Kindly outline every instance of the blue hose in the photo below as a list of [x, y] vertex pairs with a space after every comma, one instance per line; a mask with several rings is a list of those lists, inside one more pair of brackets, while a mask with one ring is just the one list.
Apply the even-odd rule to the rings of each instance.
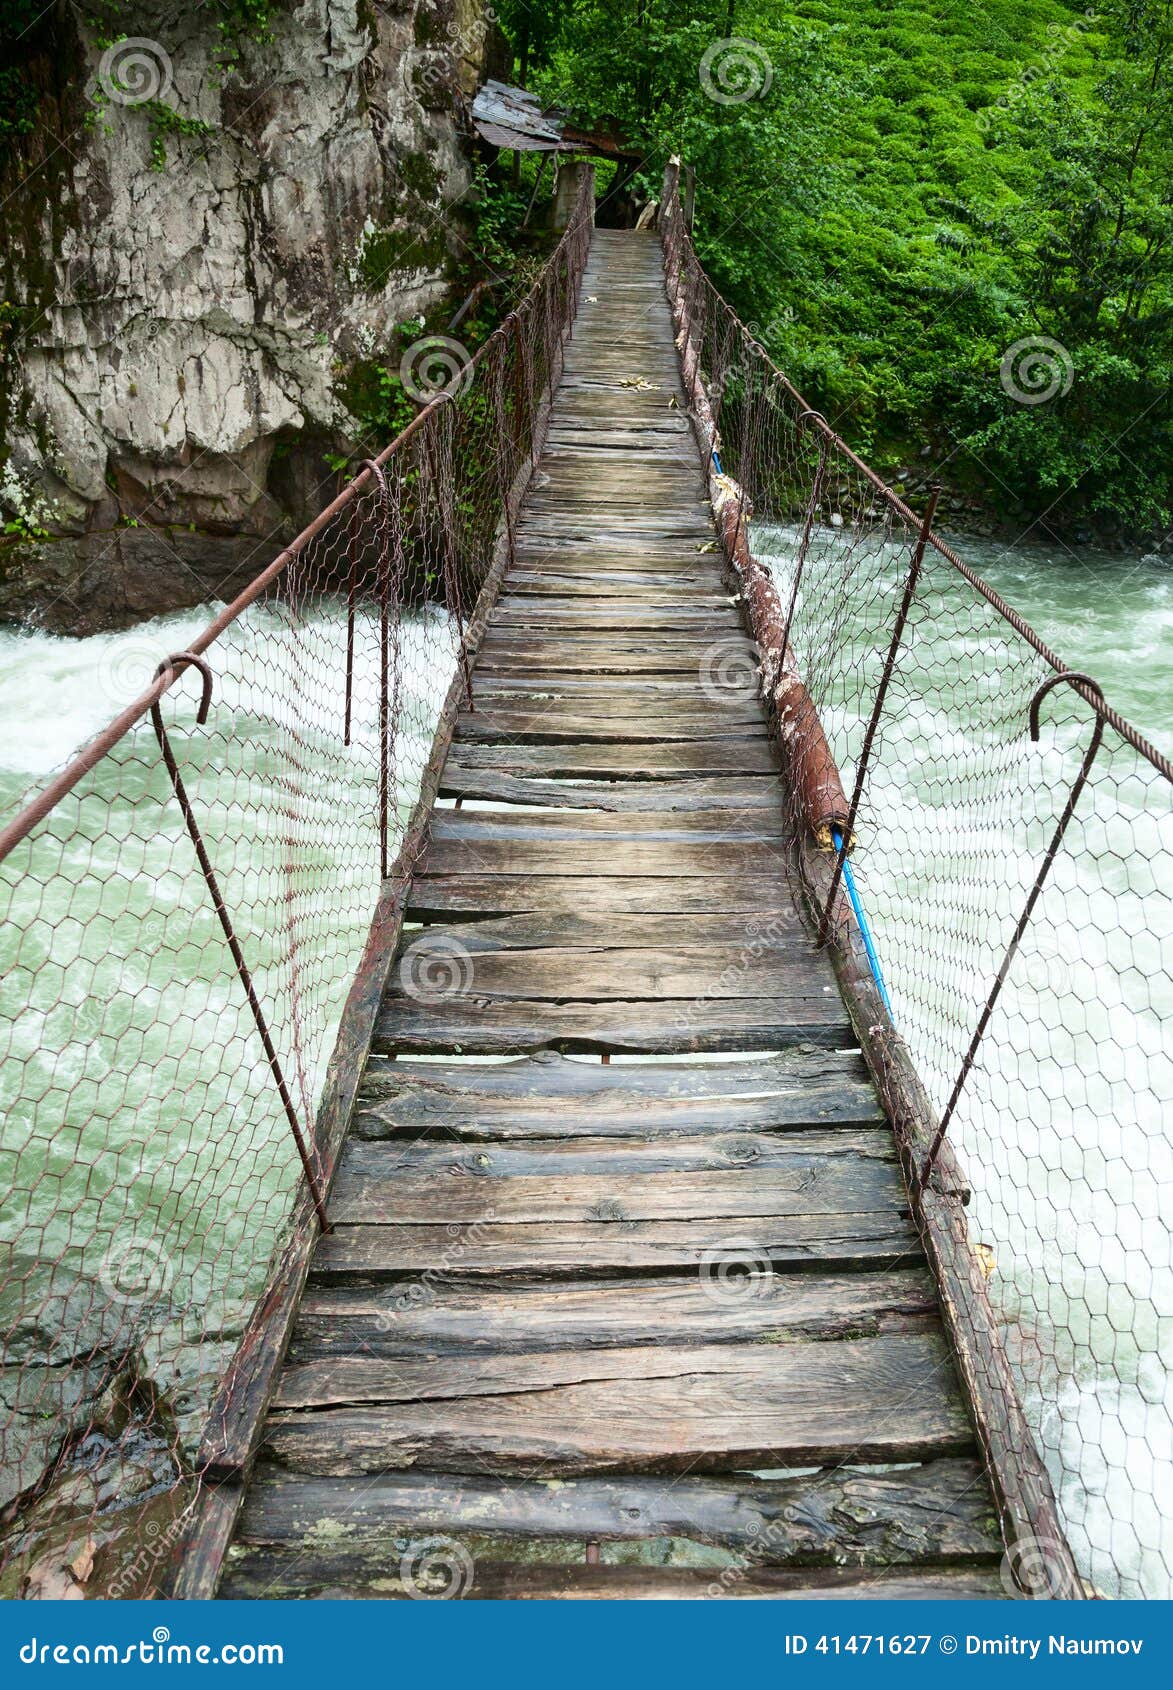
[[894, 1019], [892, 1007], [884, 981], [871, 930], [858, 893], [849, 857], [843, 853], [843, 834], [838, 828], [832, 828], [832, 839], [836, 850], [843, 855], [843, 873], [850, 901], [861, 932], [872, 975], [884, 1005], [890, 1016]]

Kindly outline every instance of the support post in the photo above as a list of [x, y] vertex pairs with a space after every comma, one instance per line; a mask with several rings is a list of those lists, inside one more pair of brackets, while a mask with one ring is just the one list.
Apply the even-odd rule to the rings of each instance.
[[551, 226], [556, 230], [565, 230], [571, 224], [578, 201], [581, 184], [585, 181], [589, 183], [593, 207], [595, 169], [592, 161], [579, 159], [565, 159], [558, 162], [551, 217]]

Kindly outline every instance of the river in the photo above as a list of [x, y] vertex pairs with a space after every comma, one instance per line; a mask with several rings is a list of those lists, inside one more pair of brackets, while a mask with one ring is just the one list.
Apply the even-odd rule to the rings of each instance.
[[[957, 1136], [975, 1185], [973, 1227], [993, 1250], [992, 1292], [1005, 1314], [1029, 1409], [1048, 1456], [1080, 1559], [1105, 1594], [1168, 1595], [1173, 1533], [1166, 1506], [1173, 1489], [1167, 1357], [1160, 1348], [1173, 1311], [1173, 1258], [1167, 1129], [1152, 1107], [1164, 1084], [1159, 1034], [1161, 1017], [1173, 1010], [1166, 971], [1143, 1004], [1136, 1002], [1134, 956], [1120, 956], [1098, 941], [1105, 897], [1142, 906], [1148, 870], [1136, 855], [1119, 859], [1105, 881], [1102, 861], [1076, 857], [1055, 870], [1070, 928], [1025, 983], [1035, 997], [1075, 968], [1080, 945], [1094, 953], [1095, 997], [1108, 1021], [1050, 1028], [1050, 1048], [1033, 1052], [1031, 1085], [1062, 1084], [1061, 1069], [1089, 1069], [1105, 1050], [1105, 1028], [1147, 1065], [1145, 1086], [1113, 1074], [1110, 1097], [1089, 1081], [1066, 1106], [1031, 1112], [1031, 1092], [980, 1079], [970, 1113], [959, 1117]], [[963, 541], [963, 554], [1071, 665], [1096, 674], [1111, 702], [1165, 750], [1173, 752], [1173, 568], [1157, 558]], [[0, 798], [6, 810], [30, 784], [43, 779], [147, 683], [161, 652], [181, 650], [208, 619], [206, 607], [118, 633], [73, 642], [32, 632], [0, 631], [0, 719], [7, 725], [0, 762]], [[936, 913], [919, 875], [916, 847], [901, 857], [869, 853], [865, 839], [860, 852], [861, 881], [872, 906], [881, 961], [888, 957], [896, 1020], [921, 1055], [937, 1103], [950, 1077], [926, 1019], [945, 1011], [910, 994], [901, 946], [933, 946]], [[901, 814], [916, 846], [933, 853], [937, 885], [946, 878], [953, 851], [962, 884], [971, 818], [918, 790], [913, 749], [928, 693], [896, 712], [889, 752], [888, 817]], [[968, 1016], [988, 983], [964, 981], [959, 998]], [[782, 586], [794, 537], [773, 536]], [[1016, 845], [1020, 859], [1014, 890], [1030, 881], [1032, 850]], [[1020, 981], [1007, 985], [1007, 1011], [1027, 1008]], [[339, 988], [352, 962], [339, 950]], [[442, 691], [439, 675], [428, 691], [434, 708]], [[1154, 824], [1172, 850], [1164, 816]], [[906, 769], [899, 754], [903, 735], [910, 749]], [[964, 720], [944, 724], [964, 736]]]

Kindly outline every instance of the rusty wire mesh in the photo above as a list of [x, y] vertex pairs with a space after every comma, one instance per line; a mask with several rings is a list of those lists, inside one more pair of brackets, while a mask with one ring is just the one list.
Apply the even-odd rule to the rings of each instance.
[[[967, 1218], [1030, 1426], [1051, 1477], [1069, 1543], [1082, 1574], [1103, 1595], [1168, 1597], [1173, 1587], [1173, 1391], [1173, 1236], [1171, 1229], [1173, 1054], [1163, 1031], [1173, 1007], [1173, 768], [1110, 708], [1096, 759], [1020, 947], [1005, 966], [1010, 942], [1097, 725], [1093, 692], [1059, 684], [1040, 704], [1040, 741], [1032, 742], [1027, 721], [1035, 691], [1063, 665], [933, 534], [914, 588], [862, 787], [851, 862], [871, 924], [896, 1027], [939, 1115], [946, 1109], [994, 982], [1005, 979], [947, 1132], [973, 1193]], [[788, 622], [792, 660], [817, 710], [850, 795], [918, 542], [919, 518], [861, 463], [779, 372], [704, 276], [684, 226], [679, 200], [670, 191], [659, 216], [670, 287], [681, 303], [680, 352], [696, 364], [718, 432], [718, 464], [746, 515], [753, 553], [770, 566]]]
[[0, 1105], [3, 1109], [0, 1305], [4, 1360], [0, 1413], [0, 1595], [138, 1595], [159, 1588], [180, 1535], [194, 1457], [207, 1416], [282, 1242], [303, 1172], [264, 1047], [162, 757], [149, 706], [156, 705], [258, 1000], [317, 1181], [326, 1177], [313, 1129], [325, 1070], [384, 877], [408, 878], [418, 837], [409, 826], [449, 687], [458, 705], [467, 621], [493, 559], [509, 548], [522, 488], [539, 445], [542, 397], [556, 379], [590, 239], [590, 184], [585, 182], [571, 225], [531, 293], [403, 433], [193, 645], [212, 671], [212, 708], [199, 725], [200, 672], [180, 659], [90, 749], [91, 766], [65, 780], [45, 815], [37, 799], [15, 816], [0, 848]]

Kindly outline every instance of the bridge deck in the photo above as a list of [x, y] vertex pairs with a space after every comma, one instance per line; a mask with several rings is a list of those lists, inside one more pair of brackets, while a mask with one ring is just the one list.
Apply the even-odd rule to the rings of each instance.
[[536, 485], [525, 507], [516, 556], [475, 668], [476, 710], [461, 717], [444, 772], [431, 843], [418, 875], [331, 1205], [336, 1231], [320, 1241], [221, 1586], [221, 1595], [404, 1594], [407, 1562], [476, 1568], [471, 1594], [489, 1596], [832, 1595], [999, 1596], [994, 1513], [887, 1127], [826, 961], [816, 953], [789, 888], [779, 773], [765, 718], [754, 697], [713, 698], [705, 677], [749, 651], [723, 578], [680, 383], [655, 238], [598, 232]]

